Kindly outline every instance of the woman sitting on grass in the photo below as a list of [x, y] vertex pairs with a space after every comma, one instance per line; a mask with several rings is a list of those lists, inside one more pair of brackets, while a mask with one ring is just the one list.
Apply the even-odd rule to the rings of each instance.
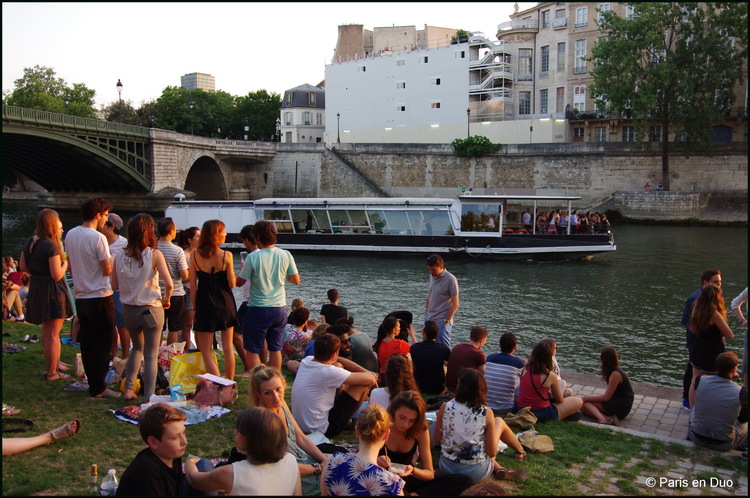
[[392, 354], [386, 365], [385, 378], [386, 387], [373, 389], [370, 394], [370, 404], [379, 404], [384, 408], [388, 408], [390, 402], [395, 396], [404, 391], [418, 391], [414, 378], [412, 364], [409, 358], [400, 354]]
[[619, 420], [626, 417], [630, 412], [634, 399], [634, 392], [627, 376], [620, 366], [617, 350], [613, 347], [602, 347], [600, 354], [601, 364], [601, 377], [607, 384], [607, 389], [603, 395], [582, 397], [584, 404], [580, 410], [585, 414], [596, 418], [599, 423], [610, 425], [619, 425]]
[[200, 472], [196, 465], [199, 460], [195, 458], [189, 458], [185, 465], [185, 471], [189, 484], [195, 489], [201, 491], [221, 491], [227, 495], [246, 496], [261, 495], [301, 495], [301, 483], [297, 464], [293, 455], [287, 452], [287, 439], [281, 419], [267, 408], [251, 407], [238, 415], [235, 432], [236, 447], [247, 454], [247, 459], [217, 468], [208, 472]]
[[526, 470], [507, 470], [495, 460], [499, 439], [515, 450], [516, 461], [524, 461], [526, 454], [515, 435], [502, 418], [494, 416], [492, 409], [486, 406], [486, 382], [482, 372], [472, 368], [464, 368], [459, 373], [455, 398], [440, 407], [435, 424], [435, 445], [441, 445], [439, 469], [442, 474], [463, 474], [469, 476], [474, 483], [493, 475], [498, 479], [513, 480], [524, 480], [529, 476]]
[[[558, 378], [553, 371], [553, 351], [546, 342], [542, 341], [533, 348], [521, 377], [517, 402], [517, 408], [530, 407], [540, 423], [549, 420], [562, 420], [578, 412], [583, 405], [583, 401], [580, 397], [570, 396], [564, 398]], [[550, 390], [555, 402], [551, 403]]]
[[379, 405], [370, 405], [362, 409], [357, 419], [355, 430], [359, 440], [359, 450], [356, 454], [348, 453], [335, 453], [323, 466], [320, 489], [322, 495], [347, 496], [400, 496], [404, 494], [404, 480], [399, 476], [380, 467], [377, 463], [378, 453], [389, 437], [391, 421], [387, 412]]
[[379, 364], [379, 382], [383, 382], [387, 363], [390, 356], [396, 353], [409, 356], [410, 346], [406, 341], [397, 338], [401, 330], [399, 320], [392, 316], [387, 316], [379, 327], [377, 334], [377, 339], [373, 347], [377, 355]]
[[[460, 474], [452, 474], [435, 477], [427, 422], [425, 418], [426, 404], [417, 391], [402, 391], [391, 400], [388, 410], [392, 423], [390, 434], [378, 457], [378, 462], [380, 466], [395, 472], [394, 463], [404, 467], [398, 474], [405, 480], [405, 493], [430, 496], [435, 495], [452, 496], [457, 495], [472, 484], [470, 477]], [[421, 462], [421, 468], [416, 466], [417, 462]]]

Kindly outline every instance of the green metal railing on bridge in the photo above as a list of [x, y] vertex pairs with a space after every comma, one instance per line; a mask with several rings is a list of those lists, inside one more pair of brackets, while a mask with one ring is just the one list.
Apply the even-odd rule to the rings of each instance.
[[19, 122], [63, 128], [68, 130], [72, 129], [83, 130], [91, 132], [125, 135], [142, 138], [150, 138], [149, 128], [126, 124], [106, 121], [98, 119], [81, 117], [13, 106], [2, 105], [3, 122]]

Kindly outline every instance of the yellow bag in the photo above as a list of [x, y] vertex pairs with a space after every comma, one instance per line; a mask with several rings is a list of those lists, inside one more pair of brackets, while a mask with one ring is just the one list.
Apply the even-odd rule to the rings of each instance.
[[[196, 389], [199, 379], [195, 376], [207, 373], [206, 367], [200, 352], [194, 352], [172, 357], [170, 364], [169, 379], [169, 385], [180, 384], [182, 389], [185, 394], [193, 393]], [[218, 366], [218, 358], [215, 352], [212, 352], [214, 360]]]

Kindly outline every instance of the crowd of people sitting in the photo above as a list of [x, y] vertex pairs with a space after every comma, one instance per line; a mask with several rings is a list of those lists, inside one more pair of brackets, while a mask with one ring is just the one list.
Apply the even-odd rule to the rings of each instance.
[[[83, 203], [84, 225], [71, 230], [65, 240], [70, 256], [63, 251], [62, 224], [53, 209], [40, 211], [36, 233], [25, 244], [19, 268], [31, 274], [29, 322], [42, 324], [47, 381], [69, 378], [60, 359], [59, 335], [63, 320], [72, 316], [74, 300], [63, 276], [71, 264], [84, 364], [91, 397], [116, 397], [103, 380], [111, 350], [121, 337], [116, 322], [128, 330], [132, 344], [125, 374], [125, 399], [138, 399], [133, 382], [143, 363], [144, 395], [155, 393], [158, 348], [166, 331], [169, 341], [195, 342], [210, 373], [222, 375], [213, 357], [215, 331], [221, 331], [225, 378], [235, 378], [235, 351], [250, 382], [250, 407], [238, 416], [235, 443], [226, 464], [215, 468], [203, 461], [187, 458], [183, 475], [181, 460], [186, 448], [184, 413], [159, 403], [141, 414], [140, 431], [146, 446], [124, 474], [117, 494], [179, 494], [185, 491], [232, 494], [324, 494], [343, 495], [458, 494], [487, 478], [520, 481], [530, 477], [525, 469], [506, 470], [496, 457], [503, 448], [511, 448], [515, 462], [526, 462], [526, 451], [502, 416], [528, 408], [540, 423], [551, 420], [578, 420], [585, 414], [604, 425], [616, 425], [631, 412], [635, 393], [613, 346], [600, 348], [601, 377], [607, 388], [601, 396], [576, 396], [562, 377], [554, 339], [545, 339], [534, 345], [526, 359], [517, 356], [518, 338], [510, 331], [491, 339], [486, 326], [471, 326], [468, 342], [450, 347], [453, 317], [459, 305], [457, 284], [438, 254], [427, 259], [431, 282], [419, 341], [412, 312], [401, 310], [388, 313], [379, 324], [375, 341], [356, 327], [336, 288], [330, 289], [316, 319], [300, 298], [287, 310], [286, 283], [301, 283], [293, 255], [275, 246], [276, 232], [272, 223], [261, 221], [242, 230], [239, 236], [247, 251], [235, 276], [232, 254], [219, 248], [227, 236], [224, 224], [216, 219], [178, 233], [169, 217], [156, 223], [148, 214], [135, 215], [127, 226], [127, 241], [118, 235], [124, 224], [106, 201], [96, 198]], [[690, 439], [726, 447], [728, 419], [740, 417], [741, 394], [731, 381], [737, 373], [737, 357], [723, 352], [723, 338], [732, 339], [714, 273], [708, 276], [691, 304], [692, 332], [698, 346], [691, 349], [690, 361], [695, 374], [687, 396], [692, 407]], [[544, 234], [570, 227], [591, 233], [609, 223], [596, 213], [580, 217], [575, 213], [541, 213]], [[720, 394], [737, 398], [737, 412], [720, 418], [713, 409]], [[330, 441], [353, 427], [359, 443], [355, 453]], [[746, 423], [731, 423], [731, 448], [742, 444], [748, 433]], [[3, 282], [16, 272], [13, 259], [3, 259]], [[290, 407], [285, 400], [285, 371], [293, 377]], [[237, 311], [231, 291], [241, 285], [245, 299]], [[4, 290], [12, 307], [18, 290], [9, 285]], [[440, 452], [437, 466], [432, 462], [432, 448]], [[106, 226], [115, 231], [117, 237], [105, 237]], [[107, 332], [94, 339], [97, 328]], [[84, 258], [97, 257], [95, 266]]]

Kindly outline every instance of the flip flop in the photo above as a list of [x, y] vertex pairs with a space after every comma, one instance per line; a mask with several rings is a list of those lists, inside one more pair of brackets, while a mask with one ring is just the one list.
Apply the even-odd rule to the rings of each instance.
[[79, 421], [70, 421], [64, 425], [57, 428], [49, 432], [50, 437], [53, 443], [71, 436], [75, 435], [80, 429], [81, 425]]
[[522, 469], [516, 470], [509, 470], [505, 469], [503, 470], [499, 470], [494, 473], [495, 479], [502, 480], [521, 481], [525, 481], [528, 477], [530, 473], [526, 470]]
[[53, 381], [69, 379], [70, 375], [59, 372], [55, 372], [57, 373], [51, 375], [45, 373], [45, 377], [47, 381]]
[[5, 416], [13, 416], [17, 415], [22, 411], [11, 405], [7, 405], [3, 402], [2, 409], [2, 415]]

